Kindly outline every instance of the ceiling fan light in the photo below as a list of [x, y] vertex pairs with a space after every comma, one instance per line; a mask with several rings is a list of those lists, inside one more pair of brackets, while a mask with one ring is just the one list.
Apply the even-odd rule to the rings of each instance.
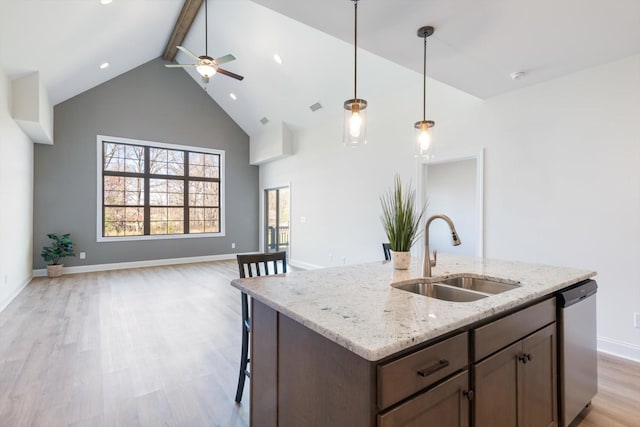
[[216, 73], [216, 68], [209, 64], [201, 64], [196, 67], [196, 69], [202, 77], [208, 78], [212, 76]]

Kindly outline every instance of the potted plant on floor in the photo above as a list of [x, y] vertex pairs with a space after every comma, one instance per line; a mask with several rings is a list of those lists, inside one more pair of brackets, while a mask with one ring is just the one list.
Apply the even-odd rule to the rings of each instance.
[[418, 238], [420, 233], [420, 223], [427, 207], [427, 202], [419, 211], [415, 205], [415, 192], [410, 183], [406, 193], [403, 189], [400, 177], [396, 174], [393, 186], [385, 194], [380, 197], [382, 208], [382, 213], [381, 220], [391, 247], [392, 259], [395, 269], [408, 269], [411, 257], [410, 249]]
[[47, 271], [48, 277], [58, 277], [62, 275], [63, 269], [63, 264], [58, 263], [62, 258], [76, 255], [73, 251], [73, 244], [70, 238], [70, 234], [59, 235], [52, 233], [46, 235], [53, 241], [50, 246], [45, 246], [42, 248], [41, 255], [45, 262], [50, 263], [47, 266]]

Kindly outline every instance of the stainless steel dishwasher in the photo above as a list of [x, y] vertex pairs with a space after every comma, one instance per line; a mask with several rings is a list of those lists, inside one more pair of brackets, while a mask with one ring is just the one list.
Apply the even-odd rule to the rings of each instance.
[[559, 380], [558, 384], [560, 400], [559, 416], [561, 426], [566, 427], [575, 419], [582, 410], [591, 403], [591, 399], [596, 395], [598, 387], [597, 376], [596, 321], [596, 301], [597, 283], [593, 280], [587, 280], [557, 293], [559, 327], [558, 340], [559, 372]]

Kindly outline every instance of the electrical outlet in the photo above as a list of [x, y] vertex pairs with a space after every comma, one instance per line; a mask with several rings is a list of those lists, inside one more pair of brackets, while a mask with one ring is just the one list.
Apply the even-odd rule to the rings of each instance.
[[231, 248], [234, 249], [236, 248], [236, 243], [235, 242], [231, 244]]
[[634, 327], [636, 328], [640, 328], [640, 312], [635, 312], [634, 315]]
[[329, 261], [333, 261], [333, 257], [332, 253], [329, 253]]
[[84, 252], [80, 252], [79, 254], [79, 258], [83, 260], [86, 259], [86, 253]]
[[305, 224], [306, 222], [306, 218], [305, 216], [301, 216], [300, 218], [300, 222], [301, 224]]
[[342, 257], [342, 263], [345, 264], [346, 264], [346, 257]]

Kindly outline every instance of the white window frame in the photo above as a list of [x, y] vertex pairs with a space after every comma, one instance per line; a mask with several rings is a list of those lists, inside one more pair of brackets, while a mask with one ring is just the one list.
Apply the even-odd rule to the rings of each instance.
[[[190, 146], [126, 138], [101, 135], [97, 135], [97, 163], [96, 223], [96, 242], [116, 242], [131, 241], [154, 240], [169, 240], [191, 238], [207, 238], [224, 237], [225, 233], [226, 217], [225, 212], [225, 191], [226, 181], [225, 158], [225, 151], [211, 148]], [[220, 184], [219, 188], [220, 200], [220, 213], [219, 217], [220, 225], [220, 231], [216, 233], [172, 234], [166, 235], [124, 236], [112, 237], [106, 237], [102, 236], [103, 220], [102, 210], [103, 196], [103, 180], [102, 171], [103, 143], [108, 142], [137, 145], [178, 150], [186, 150], [210, 154], [215, 154], [219, 156], [220, 160], [219, 168], [220, 172]]]

